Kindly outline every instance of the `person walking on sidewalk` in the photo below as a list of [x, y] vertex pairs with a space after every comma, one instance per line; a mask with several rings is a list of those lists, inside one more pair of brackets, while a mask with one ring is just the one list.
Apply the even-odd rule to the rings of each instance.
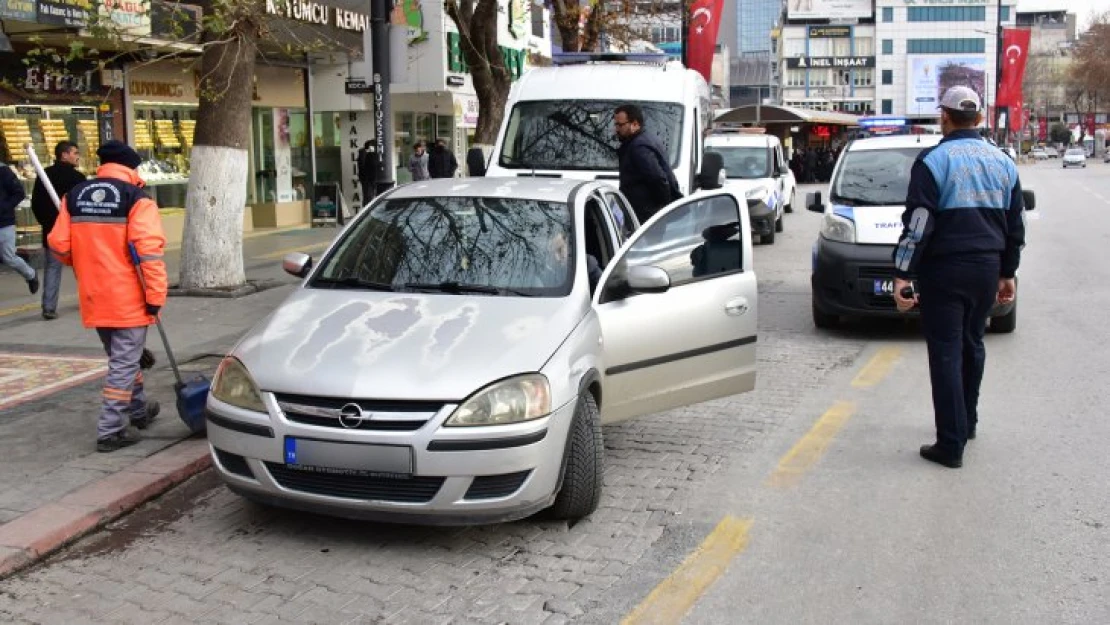
[[25, 190], [13, 171], [7, 164], [0, 163], [0, 262], [12, 268], [26, 280], [31, 294], [37, 293], [39, 286], [39, 281], [35, 270], [16, 254], [16, 245], [15, 210], [26, 197]]
[[414, 152], [410, 157], [408, 168], [412, 176], [412, 181], [420, 181], [427, 180], [431, 178], [429, 171], [429, 156], [425, 149], [425, 145], [423, 141], [417, 141], [414, 146]]
[[440, 138], [435, 141], [434, 146], [430, 152], [428, 170], [431, 178], [435, 179], [442, 178], [453, 178], [458, 168], [458, 162], [453, 152], [447, 146], [446, 139]]
[[[62, 270], [62, 265], [59, 259], [51, 253], [47, 242], [58, 216], [58, 209], [41, 180], [36, 180], [32, 193], [31, 208], [42, 229], [44, 248], [44, 265], [42, 279], [42, 318], [49, 320], [57, 318], [57, 310]], [[62, 141], [55, 146], [55, 163], [44, 170], [58, 197], [62, 198], [76, 185], [86, 180], [86, 176], [77, 170], [80, 154], [78, 147], [74, 142]]]
[[[166, 242], [157, 205], [143, 192], [144, 183], [136, 172], [142, 158], [122, 141], [109, 140], [96, 151], [101, 163], [95, 178], [77, 184], [63, 200], [58, 219], [49, 238], [50, 249], [63, 263], [73, 266], [77, 281], [81, 315], [85, 327], [95, 328], [109, 358], [109, 368], [97, 430], [97, 452], [111, 452], [138, 443], [139, 437], [127, 424], [144, 430], [160, 411], [157, 402], [146, 403], [140, 364], [149, 325], [154, 323], [167, 298], [167, 272], [163, 257]], [[140, 263], [135, 267], [129, 252], [129, 246], [135, 247]], [[146, 286], [144, 290], [135, 271], [142, 271]]]

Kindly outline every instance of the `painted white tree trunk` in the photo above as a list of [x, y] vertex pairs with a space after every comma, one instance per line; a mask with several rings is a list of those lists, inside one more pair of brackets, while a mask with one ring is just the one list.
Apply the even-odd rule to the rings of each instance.
[[180, 289], [226, 289], [239, 287], [246, 283], [242, 250], [243, 225], [248, 171], [248, 154], [246, 150], [227, 147], [195, 145], [191, 153], [191, 170], [188, 185], [180, 273]]

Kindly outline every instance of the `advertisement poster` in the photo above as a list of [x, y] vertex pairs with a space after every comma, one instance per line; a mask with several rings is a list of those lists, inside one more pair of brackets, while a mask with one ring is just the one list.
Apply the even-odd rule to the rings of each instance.
[[838, 19], [867, 18], [872, 16], [872, 0], [787, 0], [788, 19]]
[[100, 0], [99, 7], [99, 12], [102, 17], [108, 17], [123, 34], [134, 36], [149, 36], [151, 32], [151, 25], [150, 0]]
[[981, 101], [986, 101], [986, 59], [982, 56], [930, 56], [912, 56], [908, 58], [909, 79], [907, 83], [907, 115], [915, 116], [922, 115], [934, 116], [939, 115], [938, 109], [941, 96], [947, 89], [959, 85], [970, 87], [979, 94]]
[[49, 24], [70, 27], [77, 27], [85, 25], [87, 12], [91, 5], [90, 0], [38, 0], [38, 10], [37, 21], [42, 24]]
[[295, 199], [292, 183], [292, 166], [290, 138], [290, 123], [289, 108], [275, 108], [274, 113], [274, 152], [276, 176], [276, 194], [278, 202], [289, 202]]
[[0, 0], [0, 19], [8, 19], [20, 21], [33, 22], [36, 20], [37, 12], [37, 4], [35, 0]]

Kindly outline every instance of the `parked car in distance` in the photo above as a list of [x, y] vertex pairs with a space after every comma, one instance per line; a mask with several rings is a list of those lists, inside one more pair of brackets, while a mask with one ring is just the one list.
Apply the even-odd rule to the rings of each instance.
[[1063, 168], [1074, 167], [1086, 167], [1086, 151], [1082, 148], [1070, 148], [1066, 151], [1062, 161]]
[[1044, 147], [1034, 147], [1031, 152], [1031, 156], [1036, 160], [1045, 160], [1049, 157]]
[[1047, 158], [1059, 158], [1059, 153], [1057, 149], [1053, 147], [1047, 147], [1045, 150]]

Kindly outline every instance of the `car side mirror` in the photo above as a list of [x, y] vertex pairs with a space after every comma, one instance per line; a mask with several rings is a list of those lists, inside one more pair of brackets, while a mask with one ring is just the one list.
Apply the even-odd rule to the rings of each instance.
[[697, 178], [698, 188], [708, 190], [717, 189], [723, 187], [724, 169], [724, 165], [723, 158], [720, 153], [712, 151], [706, 151], [703, 155], [702, 162], [702, 166]]
[[313, 264], [312, 257], [306, 254], [298, 252], [286, 254], [283, 260], [282, 265], [283, 270], [291, 275], [302, 279], [307, 276], [311, 269]]
[[824, 213], [824, 206], [821, 192], [814, 192], [812, 193], [808, 193], [806, 197], [806, 206], [809, 211], [813, 212]]
[[1035, 210], [1036, 206], [1036, 198], [1034, 190], [1023, 189], [1023, 198], [1024, 202], [1025, 210], [1030, 211]]
[[662, 293], [668, 291], [671, 285], [669, 274], [661, 268], [653, 266], [636, 266], [629, 269], [627, 280], [628, 287], [631, 291], [641, 293]]

